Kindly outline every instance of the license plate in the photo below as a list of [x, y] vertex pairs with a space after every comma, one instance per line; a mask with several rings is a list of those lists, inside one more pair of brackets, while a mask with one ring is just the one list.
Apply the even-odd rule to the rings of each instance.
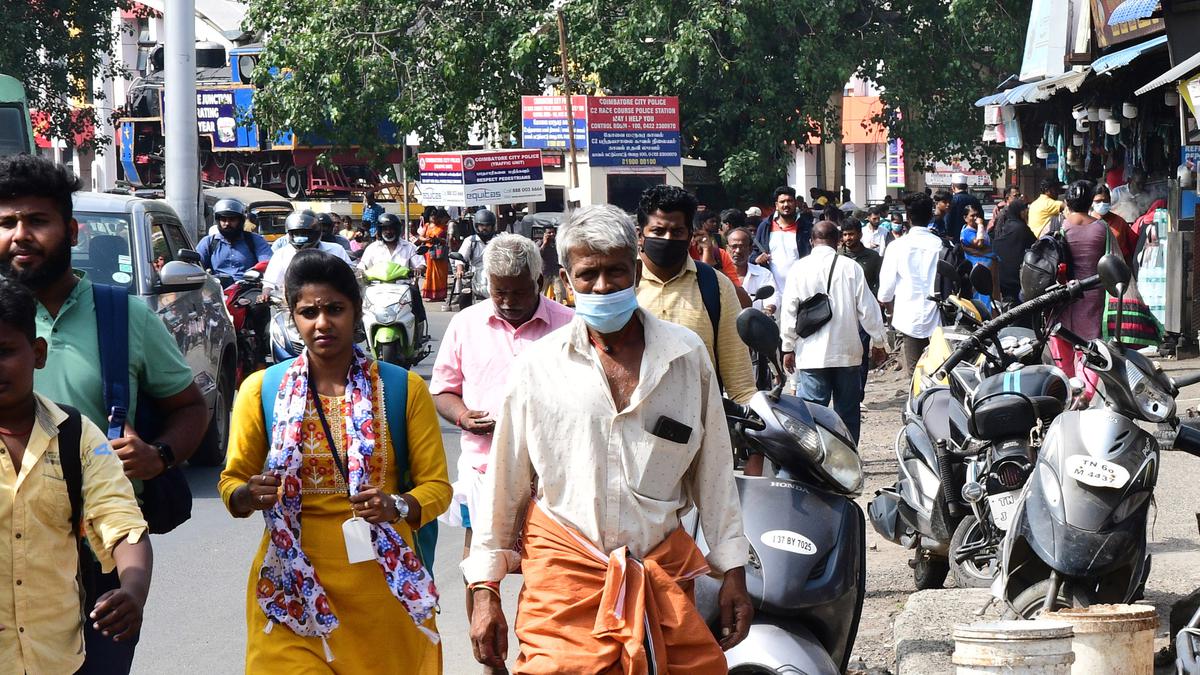
[[1008, 531], [1018, 506], [1020, 491], [1012, 491], [988, 496], [989, 509], [993, 523], [1002, 531]]
[[1067, 474], [1078, 482], [1097, 487], [1114, 488], [1114, 489], [1123, 487], [1129, 482], [1129, 472], [1123, 467], [1117, 464], [1103, 460], [1095, 459], [1086, 455], [1075, 455], [1067, 458], [1066, 463]]

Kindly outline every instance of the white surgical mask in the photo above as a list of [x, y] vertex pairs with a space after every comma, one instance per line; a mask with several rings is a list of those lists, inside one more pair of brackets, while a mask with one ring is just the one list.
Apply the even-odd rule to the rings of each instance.
[[1107, 215], [1111, 209], [1111, 204], [1108, 202], [1100, 202], [1098, 203], [1094, 203], [1093, 208], [1094, 212], [1101, 216]]

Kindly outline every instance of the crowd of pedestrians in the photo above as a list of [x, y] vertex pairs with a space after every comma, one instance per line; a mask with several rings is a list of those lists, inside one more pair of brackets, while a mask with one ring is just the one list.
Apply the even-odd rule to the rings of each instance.
[[[743, 567], [749, 560], [722, 397], [745, 404], [764, 384], [737, 332], [737, 317], [750, 305], [778, 320], [784, 366], [801, 398], [833, 408], [857, 441], [868, 369], [888, 360], [890, 327], [904, 364], [911, 370], [938, 323], [938, 265], [951, 251], [994, 272], [991, 302], [1020, 300], [1019, 260], [1041, 235], [1062, 232], [1075, 278], [1089, 276], [1106, 250], [1135, 259], [1138, 233], [1111, 208], [1117, 192], [1080, 180], [1065, 188], [1050, 180], [1031, 204], [1009, 189], [991, 219], [957, 175], [951, 192], [915, 193], [898, 202], [860, 208], [848, 192], [810, 191], [811, 206], [787, 186], [775, 190], [771, 209], [706, 210], [683, 188], [661, 185], [644, 191], [634, 216], [607, 204], [576, 209], [538, 241], [498, 231], [491, 212], [477, 213], [471, 234], [459, 238], [445, 209], [432, 209], [415, 232], [367, 195], [360, 228], [323, 214], [295, 213], [275, 251], [245, 227], [246, 209], [218, 203], [215, 228], [198, 246], [204, 267], [233, 280], [265, 261], [264, 285], [281, 295], [305, 347], [300, 356], [249, 375], [238, 389], [219, 493], [232, 517], [262, 517], [265, 526], [246, 581], [246, 672], [442, 672], [433, 567], [438, 521], [467, 530], [461, 564], [474, 657], [491, 672], [505, 672], [509, 620], [499, 602], [501, 581], [519, 569], [525, 585], [515, 615], [518, 672], [725, 672], [723, 652], [745, 638], [753, 615]], [[207, 422], [203, 398], [172, 336], [142, 301], [128, 298], [127, 380], [114, 397], [106, 345], [105, 289], [72, 269], [74, 174], [48, 161], [24, 156], [0, 160], [0, 521], [0, 657], [18, 672], [129, 673], [153, 570], [149, 535], [158, 516], [143, 487], [189, 459]], [[423, 274], [423, 299], [439, 303], [467, 266], [486, 276], [487, 299], [455, 314], [438, 349], [431, 381], [365, 354], [356, 342], [364, 305], [357, 271], [389, 261]], [[1068, 307], [1059, 320], [1085, 339], [1101, 334], [1103, 290]], [[695, 608], [691, 581], [704, 573], [720, 578], [720, 617], [712, 632]], [[438, 417], [461, 430], [461, 455], [451, 484]], [[1068, 343], [1054, 341], [1051, 349], [1064, 371], [1088, 377]], [[681, 528], [680, 514], [697, 509], [707, 553]], [[450, 274], [450, 245], [461, 238], [460, 260]], [[761, 458], [750, 458], [746, 473], [762, 471]]]

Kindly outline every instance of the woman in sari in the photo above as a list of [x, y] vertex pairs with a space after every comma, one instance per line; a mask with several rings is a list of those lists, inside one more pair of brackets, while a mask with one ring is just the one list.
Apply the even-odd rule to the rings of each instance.
[[368, 359], [353, 343], [362, 304], [358, 285], [351, 267], [321, 250], [299, 252], [287, 270], [284, 294], [306, 348], [299, 357], [247, 377], [235, 401], [227, 465], [218, 487], [230, 514], [241, 518], [261, 511], [267, 525], [248, 580], [246, 672], [441, 673], [441, 655], [434, 617], [438, 597], [428, 565], [433, 554], [414, 543], [414, 530], [434, 520], [448, 506], [451, 492], [434, 404], [423, 381], [414, 373]]
[[439, 208], [434, 211], [430, 220], [425, 224], [420, 243], [429, 247], [426, 257], [427, 261], [423, 299], [436, 302], [446, 298], [449, 266], [448, 254], [449, 250], [449, 213], [443, 208]]

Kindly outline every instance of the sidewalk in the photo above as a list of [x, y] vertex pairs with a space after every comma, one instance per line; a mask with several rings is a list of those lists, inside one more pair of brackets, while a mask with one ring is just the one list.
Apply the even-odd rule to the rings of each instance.
[[[1200, 533], [1198, 524], [1200, 501], [1196, 496], [1195, 476], [1200, 475], [1200, 459], [1184, 452], [1162, 452], [1154, 505], [1149, 514], [1148, 552], [1152, 555], [1152, 567], [1143, 602], [1156, 607], [1161, 621], [1156, 636], [1156, 651], [1167, 646], [1180, 626], [1171, 626], [1173, 608], [1182, 607], [1174, 616], [1176, 623], [1190, 619], [1190, 612], [1181, 609], [1200, 586]], [[932, 675], [955, 672], [949, 660], [953, 650], [952, 631], [956, 624], [998, 619], [1003, 608], [997, 600], [982, 617], [978, 613], [990, 596], [988, 589], [943, 589], [917, 592], [911, 595], [893, 625], [896, 675]], [[1183, 389], [1177, 398], [1179, 417], [1200, 416], [1200, 383]], [[1164, 371], [1182, 376], [1200, 370], [1200, 357], [1180, 360], [1160, 360]], [[1155, 671], [1174, 673], [1173, 666]]]

